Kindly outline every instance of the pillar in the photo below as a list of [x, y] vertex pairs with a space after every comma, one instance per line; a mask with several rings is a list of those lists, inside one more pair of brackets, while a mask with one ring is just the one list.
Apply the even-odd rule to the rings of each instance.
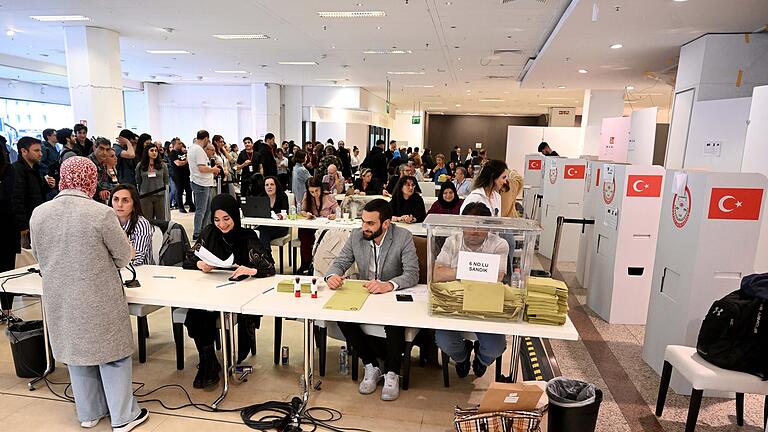
[[283, 107], [282, 128], [285, 140], [294, 140], [295, 143], [299, 144], [303, 143], [304, 139], [302, 135], [303, 109], [303, 90], [302, 86], [283, 86]]
[[89, 136], [103, 136], [113, 140], [124, 127], [125, 119], [124, 113], [122, 72], [120, 55], [119, 34], [111, 30], [94, 27], [76, 26], [64, 28], [65, 36], [65, 48], [71, 104], [75, 122], [87, 121]]
[[600, 144], [600, 134], [603, 118], [620, 117], [623, 115], [624, 105], [624, 90], [597, 90], [587, 89], [585, 92], [581, 126], [582, 155], [598, 155]]
[[276, 142], [279, 143], [284, 139], [285, 135], [282, 125], [282, 104], [283, 86], [279, 84], [267, 83], [266, 85], [266, 122], [267, 132], [270, 132], [274, 134], [276, 138]]

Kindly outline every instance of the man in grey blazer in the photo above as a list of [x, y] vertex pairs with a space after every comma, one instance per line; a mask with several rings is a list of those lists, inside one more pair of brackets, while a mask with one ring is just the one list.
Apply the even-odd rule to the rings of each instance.
[[[412, 287], [418, 283], [419, 274], [418, 259], [412, 235], [408, 230], [396, 226], [391, 223], [392, 211], [389, 203], [382, 199], [375, 199], [366, 204], [362, 213], [362, 228], [353, 231], [339, 254], [328, 269], [325, 279], [330, 289], [337, 289], [343, 285], [345, 272], [356, 262], [359, 271], [358, 279], [369, 281], [364, 285], [372, 295]], [[399, 395], [399, 376], [405, 342], [404, 327], [385, 326], [386, 344], [382, 343], [379, 338], [366, 335], [358, 323], [339, 322], [338, 324], [349, 346], [354, 349], [365, 365], [365, 375], [359, 386], [360, 394], [369, 394], [375, 391], [379, 381], [384, 377], [384, 385], [380, 399], [387, 401], [396, 400]], [[385, 359], [384, 374], [379, 366], [379, 358]]]

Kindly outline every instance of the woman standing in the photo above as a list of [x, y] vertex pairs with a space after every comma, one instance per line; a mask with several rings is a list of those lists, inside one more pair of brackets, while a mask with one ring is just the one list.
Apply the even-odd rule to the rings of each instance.
[[[92, 428], [104, 417], [110, 416], [113, 431], [128, 432], [148, 419], [148, 409], [140, 409], [132, 392], [132, 366], [131, 357], [133, 350], [132, 332], [120, 269], [130, 263], [134, 256], [134, 252], [113, 210], [91, 199], [96, 190], [97, 176], [95, 165], [87, 158], [76, 156], [65, 160], [60, 169], [60, 193], [52, 200], [41, 205], [34, 210], [30, 223], [31, 241], [41, 269], [43, 289], [42, 303], [46, 315], [52, 353], [57, 360], [67, 364], [78, 416], [82, 427]], [[68, 223], [66, 231], [58, 224], [51, 224], [50, 220], [86, 221], [90, 223]]]
[[392, 222], [404, 222], [406, 223], [423, 222], [426, 217], [426, 212], [424, 202], [420, 194], [416, 192], [417, 180], [412, 176], [402, 176], [396, 185], [395, 190], [390, 203], [392, 208], [393, 215]]
[[287, 157], [286, 158], [282, 148], [277, 148], [275, 151], [275, 157], [277, 168], [277, 177], [281, 185], [287, 185], [289, 180], [289, 173], [288, 169], [289, 165], [289, 161]]
[[299, 206], [306, 192], [306, 182], [311, 176], [308, 169], [304, 165], [307, 155], [305, 151], [301, 150], [297, 150], [294, 155], [294, 166], [292, 174], [292, 179], [291, 190], [294, 195], [294, 200], [297, 207]]
[[[326, 217], [331, 220], [335, 220], [335, 212], [338, 204], [333, 194], [328, 193], [323, 187], [322, 179], [318, 177], [312, 177], [306, 181], [306, 192], [302, 201], [301, 210], [300, 214], [307, 219], [313, 219], [317, 217]], [[296, 273], [303, 274], [307, 273], [312, 262], [312, 247], [314, 243], [314, 239], [315, 229], [299, 228], [298, 235], [300, 240], [301, 266]]]
[[358, 147], [353, 145], [352, 154], [350, 158], [351, 173], [354, 174], [358, 171], [360, 163], [359, 154], [360, 152]]
[[159, 220], [165, 220], [165, 192], [169, 182], [169, 173], [167, 168], [160, 157], [158, 148], [150, 143], [144, 150], [142, 160], [136, 168], [136, 180], [138, 191], [141, 197], [141, 206], [148, 219]]
[[[20, 232], [17, 225], [15, 216], [12, 210], [11, 200], [15, 183], [15, 171], [11, 165], [4, 136], [0, 136], [0, 220], [4, 221], [0, 225], [0, 272], [14, 270], [16, 254], [21, 252]], [[22, 321], [12, 314], [13, 294], [2, 292], [0, 296], [0, 308], [3, 312], [0, 316], [0, 323], [7, 323], [12, 324]]]
[[450, 214], [459, 215], [461, 206], [464, 199], [460, 199], [455, 185], [452, 182], [448, 181], [441, 184], [441, 189], [436, 202], [434, 202], [427, 214]]
[[216, 164], [222, 168], [222, 192], [226, 192], [235, 197], [233, 178], [231, 174], [233, 164], [236, 163], [236, 159], [232, 159], [227, 143], [221, 135], [214, 135], [212, 142], [214, 143]]
[[[283, 219], [282, 210], [288, 211], [289, 207], [288, 197], [284, 190], [280, 181], [274, 176], [269, 176], [265, 179], [264, 186], [264, 195], [270, 199], [270, 206], [271, 210], [279, 219]], [[290, 228], [284, 227], [280, 227], [261, 225], [258, 229], [260, 239], [262, 247], [266, 250], [271, 250], [271, 240], [282, 237], [288, 234]]]
[[516, 207], [516, 203], [517, 197], [523, 186], [523, 178], [517, 171], [511, 170], [507, 171], [508, 178], [507, 182], [500, 188], [501, 204], [501, 217], [519, 217]]
[[135, 251], [135, 256], [131, 263], [135, 266], [147, 264], [155, 264], [152, 255], [152, 239], [154, 228], [151, 224], [142, 214], [142, 205], [139, 199], [139, 194], [134, 186], [126, 184], [122, 184], [114, 188], [111, 193], [109, 204], [114, 210], [122, 227]]
[[378, 179], [373, 178], [373, 174], [370, 168], [364, 168], [361, 173], [361, 176], [354, 182], [352, 187], [348, 191], [349, 195], [355, 194], [356, 195], [381, 195], [383, 188]]
[[[211, 205], [211, 215], [212, 223], [204, 227], [192, 250], [198, 250], [203, 247], [221, 259], [226, 259], [230, 256], [234, 256], [234, 262], [237, 268], [232, 275], [233, 279], [242, 275], [259, 278], [275, 275], [274, 263], [270, 251], [262, 249], [256, 232], [241, 226], [239, 206], [236, 199], [228, 194], [220, 194], [213, 198]], [[186, 316], [185, 323], [190, 337], [194, 340], [199, 356], [199, 368], [193, 382], [193, 388], [207, 388], [215, 385], [219, 382], [221, 369], [214, 346], [217, 335], [216, 321], [218, 313], [204, 310], [190, 309]], [[251, 353], [255, 353], [255, 332], [261, 317], [240, 315], [238, 319], [238, 363], [242, 362]], [[182, 268], [199, 270], [206, 273], [215, 269], [198, 258], [194, 253], [189, 253]]]
[[484, 165], [475, 179], [473, 185], [473, 189], [465, 199], [461, 209], [463, 211], [467, 204], [473, 202], [479, 202], [485, 204], [491, 211], [493, 217], [501, 217], [501, 197], [499, 192], [502, 187], [507, 181], [507, 166], [505, 162], [498, 160], [491, 160]]

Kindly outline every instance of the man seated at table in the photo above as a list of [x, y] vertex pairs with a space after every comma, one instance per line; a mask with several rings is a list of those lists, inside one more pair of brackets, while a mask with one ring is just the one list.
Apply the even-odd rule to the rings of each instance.
[[325, 189], [333, 194], [341, 194], [345, 193], [344, 186], [345, 179], [338, 170], [337, 166], [334, 164], [330, 164], [327, 169], [327, 174], [323, 177], [322, 182]]
[[[416, 171], [414, 166], [412, 162], [404, 163], [399, 166], [396, 175], [390, 176], [386, 187], [382, 193], [386, 196], [390, 196], [394, 195], [396, 186], [400, 178], [406, 176], [415, 176]], [[417, 182], [416, 187], [416, 193], [423, 194]]]
[[[509, 247], [508, 243], [496, 234], [490, 233], [488, 229], [470, 228], [447, 238], [436, 259], [433, 274], [433, 282], [455, 281], [456, 275], [459, 251], [464, 251], [494, 255], [500, 257], [498, 280], [501, 281], [504, 277], [507, 266]], [[455, 361], [455, 366], [458, 376], [463, 378], [467, 376], [471, 367], [477, 377], [483, 376], [488, 366], [506, 350], [506, 335], [480, 333], [476, 332], [477, 339], [474, 343], [464, 339], [462, 332], [443, 330], [436, 330], [436, 342], [438, 347]], [[461, 214], [467, 215], [492, 217], [490, 209], [483, 203], [476, 202], [467, 204]], [[474, 361], [470, 362], [472, 349], [476, 352]]]
[[[365, 286], [372, 295], [411, 287], [417, 284], [419, 275], [418, 259], [411, 233], [407, 230], [391, 224], [392, 211], [388, 202], [382, 199], [375, 199], [366, 204], [362, 213], [362, 228], [353, 230], [345, 245], [328, 270], [325, 278], [330, 289], [339, 289], [346, 279], [342, 276], [356, 262], [358, 267], [358, 279], [367, 281]], [[359, 324], [340, 322], [338, 324], [348, 344], [358, 355], [365, 365], [365, 375], [359, 386], [359, 393], [364, 394], [373, 393], [383, 375], [384, 385], [381, 396], [382, 400], [389, 401], [397, 399], [399, 395], [399, 375], [405, 344], [405, 328], [395, 326], [385, 326], [386, 343], [378, 338], [366, 335]], [[379, 358], [385, 359], [384, 375], [379, 366]]]

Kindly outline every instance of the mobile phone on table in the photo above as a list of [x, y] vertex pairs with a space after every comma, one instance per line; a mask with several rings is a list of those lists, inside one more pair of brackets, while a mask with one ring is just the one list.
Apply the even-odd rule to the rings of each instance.
[[396, 300], [399, 302], [411, 302], [414, 300], [413, 299], [412, 295], [408, 294], [396, 294]]

